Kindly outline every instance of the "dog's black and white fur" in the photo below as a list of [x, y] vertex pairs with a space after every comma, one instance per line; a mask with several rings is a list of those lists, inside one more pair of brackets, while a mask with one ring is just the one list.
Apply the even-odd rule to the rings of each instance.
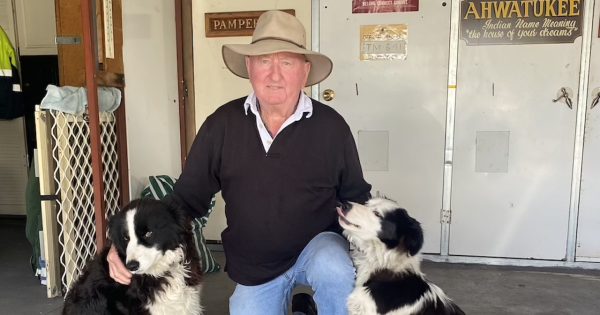
[[73, 284], [66, 297], [62, 314], [203, 314], [200, 302], [201, 280], [201, 267], [193, 239], [191, 223], [182, 212], [160, 201], [148, 199], [134, 200], [121, 211], [114, 215], [109, 222], [109, 238], [128, 268], [133, 274], [130, 285], [122, 285], [114, 281], [109, 275], [109, 267], [106, 259], [109, 248], [105, 248], [97, 257], [88, 264], [77, 281]]
[[354, 248], [352, 256], [357, 272], [355, 288], [348, 300], [349, 315], [368, 315], [383, 314], [391, 315], [426, 314], [439, 315], [465, 314], [437, 285], [428, 281], [420, 270], [420, 258], [418, 254], [423, 244], [423, 232], [419, 222], [408, 215], [407, 211], [401, 208], [393, 201], [382, 198], [373, 198], [364, 205], [353, 203], [345, 203], [338, 207], [339, 221], [344, 230], [344, 234], [349, 240]]

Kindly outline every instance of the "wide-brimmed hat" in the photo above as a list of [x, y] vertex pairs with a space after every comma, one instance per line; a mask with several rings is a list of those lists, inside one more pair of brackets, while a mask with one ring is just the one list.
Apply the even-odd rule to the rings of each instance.
[[306, 32], [301, 22], [294, 16], [282, 11], [267, 11], [260, 16], [258, 20], [253, 35], [251, 44], [233, 44], [223, 45], [222, 52], [224, 62], [231, 72], [238, 76], [245, 78], [249, 78], [245, 62], [245, 56], [251, 56], [264, 55], [281, 52], [287, 52], [303, 54], [311, 64], [311, 69], [307, 81], [306, 86], [316, 84], [328, 77], [332, 69], [332, 61], [325, 55], [306, 49]]

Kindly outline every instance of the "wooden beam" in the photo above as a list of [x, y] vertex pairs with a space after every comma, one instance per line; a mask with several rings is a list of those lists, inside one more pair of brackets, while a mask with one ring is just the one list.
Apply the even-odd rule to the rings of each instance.
[[100, 250], [104, 247], [106, 239], [105, 205], [102, 158], [101, 153], [101, 143], [100, 136], [101, 132], [99, 120], [98, 94], [96, 81], [97, 65], [97, 46], [95, 42], [95, 30], [96, 26], [93, 22], [95, 1], [89, 0], [81, 0], [81, 12], [83, 28], [83, 44], [84, 48], [86, 81], [91, 144], [92, 169], [92, 173], [94, 197], [94, 205], [96, 225], [96, 241], [97, 249]]
[[183, 168], [187, 154], [186, 139], [186, 115], [185, 117], [186, 109], [186, 90], [184, 77], [183, 54], [183, 39], [182, 16], [182, 0], [175, 0], [176, 47], [177, 65], [177, 76], [179, 100], [178, 104], [179, 110], [180, 150], [181, 164]]

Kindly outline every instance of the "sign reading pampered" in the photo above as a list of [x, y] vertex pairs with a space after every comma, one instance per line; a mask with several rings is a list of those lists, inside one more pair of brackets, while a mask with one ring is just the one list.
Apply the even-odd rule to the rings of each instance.
[[521, 44], [571, 43], [582, 34], [582, 23], [584, 0], [462, 0], [461, 5], [461, 37], [469, 45]]
[[[217, 37], [240, 36], [251, 36], [255, 28], [259, 16], [266, 11], [243, 11], [241, 12], [229, 12], [205, 13], [205, 31], [206, 37]], [[287, 9], [285, 10], [280, 10], [295, 16], [295, 9]]]

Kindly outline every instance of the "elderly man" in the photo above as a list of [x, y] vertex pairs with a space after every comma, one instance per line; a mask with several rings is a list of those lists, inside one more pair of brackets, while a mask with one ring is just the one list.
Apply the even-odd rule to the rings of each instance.
[[[268, 11], [259, 18], [250, 45], [225, 45], [222, 52], [225, 64], [236, 75], [250, 80], [253, 90], [249, 96], [234, 100], [222, 106], [206, 119], [197, 135], [183, 171], [174, 189], [172, 200], [193, 216], [206, 215], [211, 197], [220, 190], [226, 205], [227, 227], [222, 234], [228, 276], [238, 284], [230, 300], [230, 314], [286, 315], [293, 288], [299, 285], [309, 285], [314, 291], [314, 299], [320, 314], [328, 315], [347, 314], [346, 300], [353, 288], [355, 272], [348, 251], [348, 243], [339, 233], [335, 205], [338, 200], [364, 202], [369, 198], [371, 186], [364, 180], [354, 140], [349, 127], [341, 116], [331, 108], [310, 98], [302, 92], [303, 87], [323, 81], [332, 70], [332, 61], [324, 55], [305, 49], [305, 31], [300, 21], [293, 16], [280, 11]], [[112, 276], [119, 282], [127, 284], [131, 276], [114, 254], [109, 259]]]

